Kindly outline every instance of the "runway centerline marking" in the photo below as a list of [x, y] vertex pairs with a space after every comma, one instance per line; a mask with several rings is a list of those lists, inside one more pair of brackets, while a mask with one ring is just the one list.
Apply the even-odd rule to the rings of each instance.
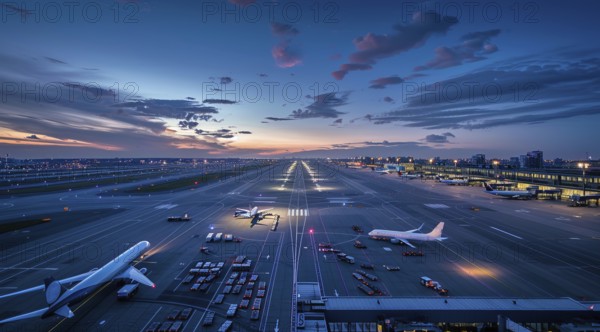
[[490, 226], [490, 228], [491, 228], [498, 231], [513, 237], [523, 240], [523, 238], [518, 236], [505, 231], [497, 228], [495, 227]]

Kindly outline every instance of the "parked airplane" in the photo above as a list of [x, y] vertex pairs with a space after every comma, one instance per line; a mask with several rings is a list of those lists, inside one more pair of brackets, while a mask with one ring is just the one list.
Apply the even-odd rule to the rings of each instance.
[[440, 183], [444, 183], [450, 185], [466, 185], [470, 182], [469, 181], [468, 179], [454, 178], [452, 179], [440, 179], [439, 181]]
[[399, 243], [401, 242], [415, 249], [415, 246], [410, 243], [409, 240], [428, 241], [441, 241], [447, 239], [446, 237], [441, 237], [443, 228], [444, 226], [444, 222], [440, 222], [430, 233], [422, 234], [424, 233], [415, 233], [420, 231], [423, 226], [422, 224], [419, 228], [407, 231], [398, 231], [375, 229], [368, 233], [371, 238], [380, 239], [389, 239], [393, 243]]
[[[155, 284], [150, 280], [139, 270], [130, 264], [137, 258], [144, 254], [149, 249], [150, 243], [147, 241], [142, 241], [133, 246], [111, 261], [99, 269], [94, 269], [86, 273], [60, 280], [55, 280], [51, 278], [44, 280], [44, 285], [34, 287], [20, 291], [0, 296], [2, 298], [23, 294], [39, 290], [44, 290], [48, 307], [24, 314], [0, 320], [0, 324], [36, 317], [46, 318], [52, 315], [57, 315], [69, 318], [73, 317], [74, 315], [69, 306], [82, 300], [93, 293], [99, 288], [105, 284], [115, 280], [130, 279], [154, 288]], [[69, 289], [63, 286], [74, 282], [78, 282], [76, 285]]]
[[399, 176], [406, 179], [415, 179], [422, 178], [422, 175], [420, 174], [414, 174], [402, 173], [404, 174], [400, 174]]
[[384, 168], [377, 168], [373, 170], [375, 171], [374, 172], [378, 173], [382, 175], [388, 174], [396, 172], [395, 170]]
[[258, 207], [254, 207], [250, 210], [239, 208], [238, 207], [234, 213], [234, 217], [251, 218], [254, 220], [256, 219], [260, 220], [264, 218], [265, 216], [272, 215], [272, 213], [264, 213], [271, 210], [273, 210], [273, 208], [264, 209], [262, 210], [258, 210]]
[[485, 188], [485, 192], [490, 194], [504, 197], [517, 199], [520, 198], [530, 199], [536, 195], [536, 190], [532, 189], [524, 191], [522, 190], [514, 191], [516, 190], [498, 190], [494, 189], [485, 181], [483, 184]]

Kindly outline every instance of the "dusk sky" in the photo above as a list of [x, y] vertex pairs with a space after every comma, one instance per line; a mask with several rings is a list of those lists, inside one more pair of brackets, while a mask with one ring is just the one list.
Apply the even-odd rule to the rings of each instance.
[[545, 158], [581, 159], [600, 156], [600, 26], [598, 1], [275, 1], [248, 0], [148, 1], [89, 1], [1, 1], [0, 94], [0, 154], [16, 158], [135, 157], [319, 157], [398, 156], [460, 158], [483, 152], [488, 157], [507, 158], [542, 149]]

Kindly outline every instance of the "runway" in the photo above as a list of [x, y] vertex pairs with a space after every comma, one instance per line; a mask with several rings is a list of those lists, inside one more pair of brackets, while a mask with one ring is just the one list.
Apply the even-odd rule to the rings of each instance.
[[[164, 322], [172, 311], [189, 307], [194, 309], [181, 331], [214, 331], [225, 321], [228, 304], [240, 304], [243, 294], [226, 294], [222, 304], [214, 304], [216, 296], [222, 293], [232, 272], [232, 263], [235, 256], [244, 255], [253, 262], [251, 272], [267, 283], [258, 320], [250, 320], [251, 309], [239, 309], [232, 320], [235, 331], [273, 330], [277, 326], [285, 331], [294, 323], [293, 304], [295, 282], [319, 282], [324, 296], [362, 296], [357, 280], [351, 275], [362, 263], [375, 265], [370, 272], [379, 279], [371, 283], [381, 289], [385, 296], [440, 296], [419, 284], [420, 276], [427, 276], [441, 283], [454, 296], [503, 297], [571, 297], [578, 300], [600, 300], [600, 256], [597, 252], [600, 236], [600, 210], [596, 208], [571, 208], [561, 201], [511, 200], [485, 194], [482, 188], [444, 185], [433, 181], [408, 180], [390, 175], [380, 175], [365, 169], [345, 169], [324, 161], [295, 161], [290, 160], [191, 190], [140, 196], [113, 196], [97, 193], [110, 191], [110, 187], [5, 199], [0, 204], [3, 219], [51, 213], [57, 216], [49, 223], [1, 235], [0, 295], [41, 284], [50, 275], [58, 279], [82, 273], [101, 266], [138, 241], [147, 240], [152, 246], [148, 256], [136, 265], [149, 269], [148, 277], [158, 285], [155, 290], [143, 286], [133, 299], [123, 302], [116, 299], [117, 283], [109, 284], [85, 301], [73, 306], [74, 318], [30, 319], [1, 326], [0, 331], [58, 331], [69, 330], [144, 331], [154, 322]], [[404, 231], [422, 226], [427, 233], [440, 221], [445, 221], [444, 242], [413, 242], [425, 256], [411, 257], [401, 255], [410, 247], [369, 239], [366, 233], [375, 228]], [[190, 285], [181, 283], [198, 261], [225, 262], [221, 276], [211, 283], [206, 293], [190, 291]], [[0, 299], [0, 319], [45, 307], [43, 292], [36, 292], [13, 299]], [[236, 208], [246, 207], [273, 208], [272, 212], [281, 216], [277, 230], [271, 231], [272, 219], [266, 218], [253, 224], [247, 219], [232, 217]], [[356, 258], [355, 265], [339, 261], [334, 254], [318, 252], [318, 243], [326, 243]], [[242, 242], [205, 242], [208, 232], [232, 234]], [[166, 222], [168, 216], [185, 214], [193, 218], [188, 222]], [[215, 312], [214, 324], [209, 328], [202, 325], [207, 311]], [[84, 222], [68, 216], [71, 212], [90, 216]], [[383, 265], [399, 265], [400, 271], [387, 271]], [[360, 250], [352, 245], [358, 239], [368, 247]], [[365, 232], [356, 233], [351, 225], [359, 225]], [[202, 245], [209, 248], [209, 254], [199, 252]], [[257, 297], [257, 290], [253, 290], [250, 305]]]

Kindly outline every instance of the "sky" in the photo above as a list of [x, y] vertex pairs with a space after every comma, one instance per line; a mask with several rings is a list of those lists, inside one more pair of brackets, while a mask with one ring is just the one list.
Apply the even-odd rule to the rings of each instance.
[[259, 0], [135, 1], [0, 1], [0, 154], [16, 158], [61, 158], [170, 157], [201, 158], [236, 157], [250, 158], [395, 156], [465, 158], [482, 152], [489, 158], [507, 158], [542, 149], [545, 158], [583, 159], [599, 157], [600, 97], [600, 22], [596, 16], [600, 9], [600, 1], [397, 1], [263, 1]]

